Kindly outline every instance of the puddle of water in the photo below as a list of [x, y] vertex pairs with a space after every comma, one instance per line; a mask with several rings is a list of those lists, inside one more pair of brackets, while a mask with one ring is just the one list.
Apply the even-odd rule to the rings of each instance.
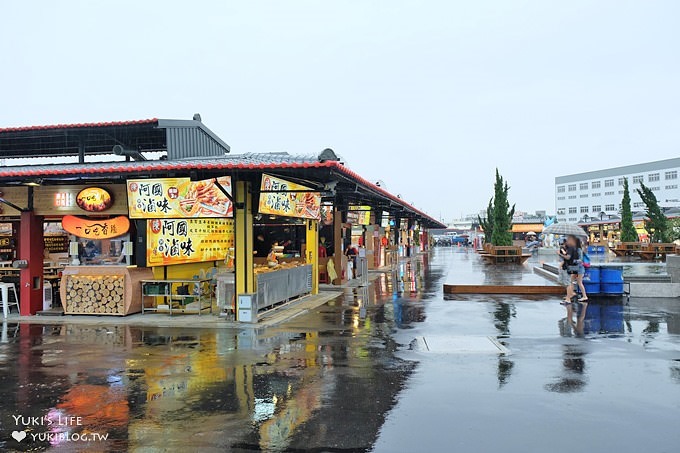
[[[442, 451], [474, 445], [486, 450], [520, 446], [529, 433], [546, 432], [554, 437], [572, 402], [551, 398], [568, 397], [598, 419], [598, 430], [580, 418], [569, 418], [576, 430], [597, 440], [599, 431], [625, 436], [625, 395], [634, 392], [635, 407], [651, 407], [645, 416], [657, 423], [636, 438], [673, 440], [661, 435], [680, 405], [677, 396], [680, 391], [680, 312], [676, 304], [659, 300], [634, 300], [628, 305], [590, 305], [581, 326], [570, 324], [557, 299], [484, 296], [443, 300], [442, 284], [452, 276], [479, 282], [536, 278], [522, 266], [505, 270], [484, 268], [473, 255], [449, 251], [411, 263], [379, 277], [371, 286], [343, 291], [333, 302], [272, 329], [229, 330], [67, 325], [54, 326], [3, 324], [0, 348], [0, 433], [25, 427], [11, 416], [28, 416], [27, 434], [108, 434], [108, 438], [74, 444], [58, 437], [19, 443], [9, 437], [0, 438], [0, 450], [72, 451], [75, 446], [96, 451], [157, 450], [284, 451], [326, 450], [369, 451]], [[513, 354], [424, 354], [411, 346], [414, 338], [432, 338], [438, 346], [489, 336]], [[506, 426], [510, 416], [517, 434], [481, 437], [480, 426]], [[71, 421], [47, 427], [33, 422], [46, 419]], [[491, 437], [505, 440], [503, 445], [493, 443]], [[544, 451], [561, 451], [544, 444]]]

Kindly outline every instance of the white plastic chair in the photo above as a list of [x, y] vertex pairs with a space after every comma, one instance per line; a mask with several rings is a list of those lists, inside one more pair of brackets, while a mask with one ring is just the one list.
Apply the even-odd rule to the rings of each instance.
[[[14, 283], [0, 283], [0, 294], [2, 301], [3, 309], [3, 313], [5, 320], [8, 316], [10, 311], [10, 306], [16, 306], [18, 311], [20, 311], [19, 306], [19, 300], [15, 285]], [[9, 292], [10, 288], [13, 292], [14, 296], [14, 301], [12, 302], [9, 301]]]

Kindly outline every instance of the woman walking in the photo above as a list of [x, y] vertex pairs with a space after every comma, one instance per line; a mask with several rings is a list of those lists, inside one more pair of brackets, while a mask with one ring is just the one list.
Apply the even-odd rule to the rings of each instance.
[[567, 273], [570, 278], [567, 288], [567, 295], [565, 302], [569, 304], [575, 295], [573, 285], [576, 281], [581, 293], [579, 302], [586, 302], [588, 298], [583, 282], [583, 278], [585, 273], [585, 269], [583, 261], [583, 250], [581, 240], [575, 236], [571, 235], [567, 237], [566, 246], [560, 249], [558, 253], [565, 261], [567, 268]]

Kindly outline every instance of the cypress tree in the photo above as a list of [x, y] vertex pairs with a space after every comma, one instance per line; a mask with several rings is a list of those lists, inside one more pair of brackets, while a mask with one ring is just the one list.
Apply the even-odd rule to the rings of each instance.
[[484, 232], [485, 238], [485, 242], [491, 242], [492, 237], [493, 233], [493, 207], [492, 203], [493, 199], [490, 199], [486, 211], [486, 217], [484, 218], [478, 217], [479, 224]]
[[621, 215], [621, 242], [635, 242], [639, 241], [639, 238], [633, 222], [633, 217], [631, 207], [631, 202], [629, 190], [628, 179], [624, 178], [623, 192], [624, 190], [621, 206], [622, 204]]
[[493, 229], [491, 241], [494, 246], [508, 246], [512, 245], [512, 239], [511, 226], [515, 208], [514, 204], [510, 209], [508, 198], [509, 187], [507, 183], [499, 173], [498, 169], [496, 169], [496, 178], [494, 186], [494, 195], [492, 212], [493, 224]]
[[668, 238], [668, 220], [663, 212], [653, 191], [642, 183], [640, 183], [640, 188], [636, 190], [646, 207], [646, 216], [645, 229], [650, 233], [652, 242], [667, 242]]

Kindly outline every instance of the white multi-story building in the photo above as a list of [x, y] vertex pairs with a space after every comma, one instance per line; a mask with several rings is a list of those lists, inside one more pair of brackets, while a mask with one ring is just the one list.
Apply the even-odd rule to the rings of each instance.
[[658, 161], [557, 177], [555, 179], [555, 204], [558, 221], [574, 223], [579, 222], [585, 217], [596, 218], [605, 215], [610, 216], [619, 215], [623, 193], [623, 182], [626, 177], [630, 186], [631, 206], [633, 212], [642, 211], [645, 207], [635, 189], [642, 182], [653, 191], [662, 207], [680, 207], [680, 158], [675, 158]]

